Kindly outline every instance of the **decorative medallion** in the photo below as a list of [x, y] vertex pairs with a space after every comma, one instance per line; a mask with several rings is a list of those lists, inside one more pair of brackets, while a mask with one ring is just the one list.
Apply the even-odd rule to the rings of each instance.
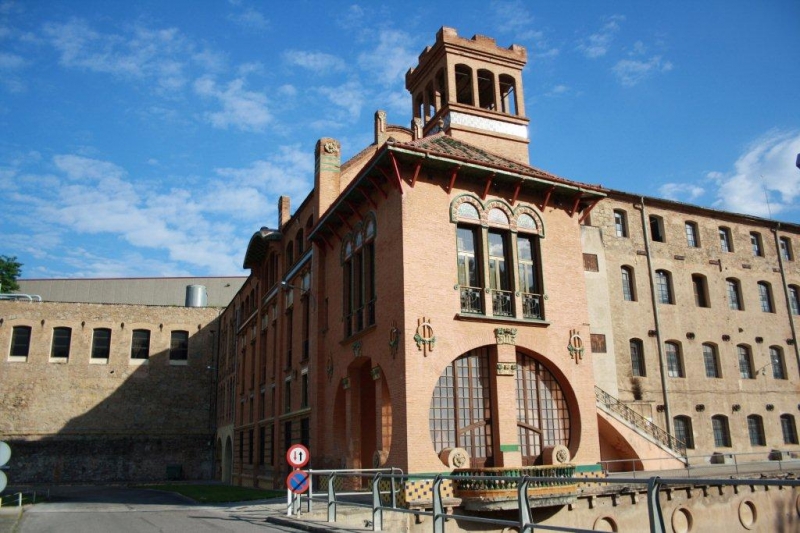
[[332, 378], [334, 371], [334, 365], [332, 357], [330, 354], [327, 363], [326, 370], [329, 382], [333, 379]]
[[380, 379], [381, 377], [381, 368], [377, 366], [376, 367], [372, 367], [370, 371], [370, 374], [373, 380], [376, 381]]
[[516, 373], [517, 363], [501, 362], [496, 363], [496, 372], [498, 376], [514, 376]]
[[326, 153], [331, 154], [335, 154], [339, 152], [339, 147], [337, 143], [333, 141], [329, 141], [324, 143], [323, 148]]
[[570, 330], [570, 337], [568, 345], [568, 350], [570, 354], [570, 357], [574, 359], [576, 364], [577, 364], [582, 360], [584, 351], [583, 342], [582, 338], [577, 330]]
[[396, 321], [393, 321], [391, 327], [389, 331], [389, 345], [391, 354], [394, 359], [397, 353], [399, 344], [400, 332], [399, 328], [397, 328]]
[[361, 341], [357, 341], [353, 343], [352, 347], [354, 358], [359, 358], [362, 354], [362, 343]]
[[346, 390], [350, 389], [351, 384], [350, 382], [350, 378], [348, 377], [344, 377], [346, 378], [342, 378], [341, 383], [343, 389]]
[[424, 356], [427, 356], [428, 352], [433, 350], [436, 339], [430, 320], [425, 317], [420, 318], [422, 319], [418, 319], [418, 324], [414, 338], [415, 341], [419, 350], [423, 352]]
[[496, 339], [496, 343], [499, 345], [516, 345], [516, 340], [517, 328], [495, 328], [494, 332]]

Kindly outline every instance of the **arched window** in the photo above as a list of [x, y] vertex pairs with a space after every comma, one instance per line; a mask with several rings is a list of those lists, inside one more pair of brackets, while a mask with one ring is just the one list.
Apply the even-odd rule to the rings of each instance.
[[31, 338], [31, 326], [14, 326], [12, 332], [12, 338], [9, 356], [12, 357], [27, 358], [29, 354]]
[[758, 288], [760, 304], [763, 312], [774, 313], [775, 311], [772, 294], [771, 287], [769, 283], [760, 280], [757, 284]]
[[665, 270], [656, 270], [655, 274], [656, 282], [656, 294], [658, 302], [662, 304], [675, 304], [674, 299], [671, 278], [671, 274]]
[[472, 81], [472, 69], [466, 65], [462, 64], [455, 65], [456, 98], [457, 104], [474, 105]]
[[714, 415], [712, 418], [712, 429], [715, 447], [725, 447], [727, 448], [731, 447], [731, 442], [728, 418], [724, 415]]
[[446, 448], [463, 447], [469, 454], [473, 466], [491, 466], [493, 455], [492, 448], [491, 403], [488, 348], [480, 348], [471, 351], [455, 360], [447, 366], [439, 378], [432, 397], [429, 413], [429, 425], [434, 448], [437, 454]]
[[614, 209], [613, 214], [614, 218], [615, 234], [618, 237], [628, 237], [628, 232], [627, 215], [625, 211], [621, 209]]
[[294, 263], [294, 243], [291, 241], [289, 241], [286, 247], [285, 254], [285, 264], [287, 271]]
[[780, 419], [784, 444], [798, 444], [798, 436], [794, 416], [790, 414], [781, 414]]
[[632, 267], [626, 265], [621, 267], [621, 277], [623, 297], [624, 301], [636, 301], [635, 282], [633, 267]]
[[717, 346], [710, 343], [704, 343], [702, 347], [705, 372], [707, 378], [718, 378], [722, 377], [721, 374]]
[[769, 348], [770, 358], [770, 364], [772, 368], [772, 374], [773, 378], [783, 380], [787, 379], [787, 373], [782, 349], [778, 346], [772, 346]]
[[67, 327], [55, 327], [53, 330], [52, 344], [50, 357], [55, 359], [66, 360], [69, 358], [71, 341], [71, 328]]
[[518, 103], [516, 97], [516, 81], [512, 76], [505, 74], [501, 74], [498, 79], [499, 79], [501, 98], [501, 112], [513, 115], [518, 115]]
[[740, 284], [738, 280], [734, 278], [726, 278], [726, 284], [729, 307], [732, 310], [744, 310], [744, 306], [742, 301]]
[[740, 378], [745, 379], [755, 379], [755, 373], [754, 373], [752, 357], [750, 347], [742, 344], [737, 346], [738, 362], [740, 373]]
[[796, 316], [800, 315], [800, 287], [791, 284], [788, 288], [791, 313]]
[[366, 328], [375, 324], [375, 309], [376, 295], [375, 272], [375, 247], [374, 242], [376, 231], [376, 225], [374, 214], [370, 213], [364, 223], [357, 225], [353, 232], [344, 239], [342, 256], [343, 274], [343, 309], [345, 329], [345, 336], [348, 337]]
[[305, 246], [304, 233], [302, 228], [298, 230], [298, 231], [295, 237], [296, 243], [296, 248], [297, 252], [296, 255], [299, 259], [302, 255], [305, 250]]
[[479, 107], [489, 110], [496, 110], [494, 82], [494, 75], [491, 71], [484, 69], [479, 69], [477, 72], [478, 85]]
[[687, 449], [694, 449], [694, 442], [691, 418], [687, 416], [681, 415], [673, 418], [674, 435], [678, 440], [684, 443]]
[[518, 352], [516, 357], [517, 365], [516, 376], [517, 424], [520, 447], [524, 465], [533, 465], [540, 455], [543, 447], [559, 445], [569, 446], [570, 418], [568, 406], [562, 390], [554, 375], [543, 365], [533, 358]]
[[630, 340], [629, 345], [631, 361], [632, 373], [633, 377], [644, 377], [647, 375], [643, 350], [643, 342], [639, 339], [634, 338]]
[[762, 417], [758, 415], [749, 415], [747, 418], [747, 424], [750, 443], [753, 446], [766, 446], [766, 441]]
[[666, 342], [665, 347], [667, 362], [667, 373], [669, 377], [681, 378], [685, 377], [681, 351], [679, 343], [673, 342]]

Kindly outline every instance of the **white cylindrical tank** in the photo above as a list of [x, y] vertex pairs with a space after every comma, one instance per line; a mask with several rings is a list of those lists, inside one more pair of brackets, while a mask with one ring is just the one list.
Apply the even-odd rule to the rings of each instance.
[[201, 285], [188, 285], [186, 288], [186, 292], [185, 307], [207, 307], [207, 290], [205, 286]]

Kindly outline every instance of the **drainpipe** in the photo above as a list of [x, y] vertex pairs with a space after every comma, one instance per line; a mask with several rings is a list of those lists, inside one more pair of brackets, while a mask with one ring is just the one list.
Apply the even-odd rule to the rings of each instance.
[[671, 426], [672, 427], [667, 386], [665, 360], [662, 340], [657, 297], [656, 293], [655, 278], [652, 261], [650, 246], [649, 232], [644, 197], [640, 197], [641, 213], [641, 218], [650, 284], [651, 298], [656, 336], [659, 367], [664, 406], [665, 424], [665, 429], [668, 435], [672, 435]]
[[[798, 370], [800, 371], [800, 348], [798, 344], [797, 334], [792, 313], [790, 297], [785, 273], [783, 260], [780, 247], [780, 242], [778, 232], [780, 228], [780, 224], [779, 221], [773, 231], [778, 258], [779, 267], [785, 299], [787, 307], [787, 311], [791, 332]], [[798, 157], [798, 161], [800, 164], [800, 154]]]

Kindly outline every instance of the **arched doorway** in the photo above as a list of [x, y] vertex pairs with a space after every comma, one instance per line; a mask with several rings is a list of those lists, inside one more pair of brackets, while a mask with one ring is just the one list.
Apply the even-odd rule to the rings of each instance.
[[232, 479], [233, 453], [233, 448], [231, 438], [227, 437], [225, 441], [222, 460], [222, 483], [231, 483]]
[[335, 412], [343, 408], [350, 415], [342, 420], [346, 427], [340, 429], [347, 440], [347, 448], [348, 466], [352, 468], [372, 468], [383, 463], [388, 456], [391, 441], [393, 420], [389, 388], [380, 366], [372, 366], [371, 358], [363, 357], [351, 363], [348, 369], [347, 388], [344, 392], [343, 403], [338, 393], [334, 408]]

